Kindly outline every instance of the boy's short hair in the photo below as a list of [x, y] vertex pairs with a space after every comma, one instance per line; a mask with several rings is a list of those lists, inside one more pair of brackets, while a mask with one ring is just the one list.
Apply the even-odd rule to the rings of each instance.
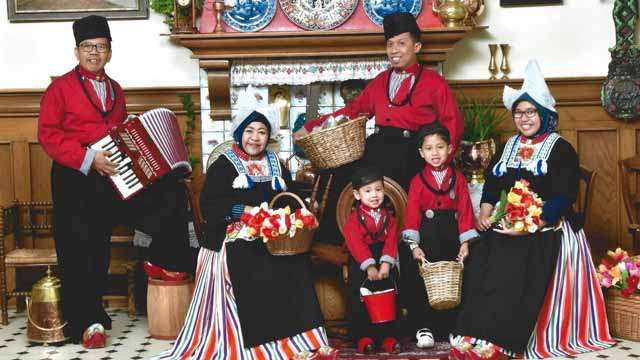
[[421, 147], [424, 141], [425, 137], [434, 135], [438, 136], [449, 145], [451, 144], [451, 139], [449, 130], [443, 125], [438, 120], [433, 122], [425, 125], [420, 128], [417, 134], [416, 139], [418, 147]]
[[360, 189], [362, 187], [372, 183], [376, 181], [384, 181], [384, 177], [381, 171], [374, 167], [368, 166], [364, 166], [359, 168], [352, 174], [351, 181], [353, 189], [356, 190]]

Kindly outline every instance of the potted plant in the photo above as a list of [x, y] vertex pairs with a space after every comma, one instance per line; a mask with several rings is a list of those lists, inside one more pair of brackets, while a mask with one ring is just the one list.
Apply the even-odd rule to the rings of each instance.
[[464, 119], [465, 129], [460, 146], [459, 158], [461, 166], [461, 169], [471, 184], [484, 183], [484, 173], [496, 151], [496, 146], [493, 137], [499, 125], [503, 122], [506, 117], [506, 112], [501, 109], [497, 98], [482, 98], [463, 96], [459, 96], [458, 99], [459, 106]]

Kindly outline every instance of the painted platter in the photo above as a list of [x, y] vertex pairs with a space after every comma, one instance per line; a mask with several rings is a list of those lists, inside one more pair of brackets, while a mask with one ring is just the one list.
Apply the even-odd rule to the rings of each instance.
[[385, 16], [399, 12], [408, 12], [417, 17], [422, 8], [422, 0], [363, 0], [363, 5], [365, 12], [372, 22], [382, 27], [383, 19]]
[[255, 32], [265, 27], [271, 22], [275, 15], [277, 5], [276, 0], [237, 0], [235, 6], [230, 10], [224, 12], [223, 20], [227, 25], [236, 30], [242, 32]]
[[291, 22], [304, 29], [309, 30], [328, 30], [336, 28], [345, 22], [354, 12], [358, 4], [358, 0], [279, 0], [280, 6], [285, 14]]

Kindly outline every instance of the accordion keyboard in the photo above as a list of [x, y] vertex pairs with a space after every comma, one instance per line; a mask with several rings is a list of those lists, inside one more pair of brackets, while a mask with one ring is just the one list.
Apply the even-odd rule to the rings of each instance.
[[113, 154], [108, 157], [109, 161], [116, 163], [118, 174], [111, 176], [110, 177], [118, 191], [119, 191], [124, 199], [126, 199], [130, 196], [143, 188], [143, 185], [134, 173], [132, 160], [126, 154], [119, 150], [116, 144], [110, 136], [107, 136], [102, 139], [91, 146], [92, 149], [97, 150], [106, 150], [111, 152]]

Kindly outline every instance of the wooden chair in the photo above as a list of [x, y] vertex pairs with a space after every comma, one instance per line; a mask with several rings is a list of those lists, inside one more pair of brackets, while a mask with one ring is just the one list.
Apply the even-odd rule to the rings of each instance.
[[583, 225], [588, 223], [593, 195], [594, 186], [597, 173], [597, 171], [588, 169], [580, 164], [579, 173], [579, 178], [585, 185], [583, 198], [576, 205], [576, 211], [578, 215], [582, 218]]
[[[36, 248], [36, 240], [52, 236], [52, 202], [21, 202], [15, 201], [10, 207], [0, 207], [0, 289], [2, 298], [1, 311], [1, 321], [3, 325], [8, 325], [8, 300], [15, 296], [17, 309], [21, 309], [24, 302], [24, 297], [29, 295], [29, 291], [19, 291], [15, 288], [9, 291], [7, 281], [7, 267], [16, 269], [22, 268], [52, 266], [57, 265], [57, 256], [54, 248]], [[12, 240], [15, 245], [12, 250], [8, 250], [6, 245], [8, 240]], [[26, 243], [27, 239], [30, 243], [28, 248]]]
[[[619, 175], [621, 192], [629, 224], [628, 229], [633, 239], [633, 252], [637, 255], [640, 251], [640, 224], [639, 220], [640, 202], [640, 196], [637, 185], [638, 180], [637, 175], [640, 174], [640, 156], [634, 156], [634, 157], [623, 159], [618, 162], [619, 168]], [[635, 192], [631, 192], [631, 183], [634, 183], [636, 190]]]

